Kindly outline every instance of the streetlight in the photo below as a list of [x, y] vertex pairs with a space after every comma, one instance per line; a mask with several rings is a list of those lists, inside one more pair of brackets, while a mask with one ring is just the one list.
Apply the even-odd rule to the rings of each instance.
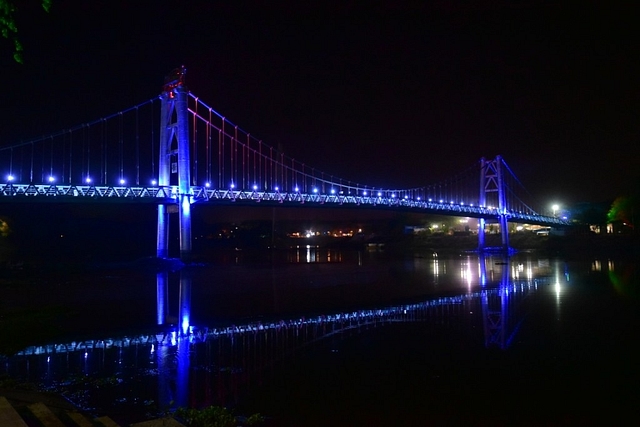
[[559, 210], [559, 206], [558, 204], [554, 204], [552, 207], [553, 212], [553, 216], [556, 217], [557, 215], [557, 211]]

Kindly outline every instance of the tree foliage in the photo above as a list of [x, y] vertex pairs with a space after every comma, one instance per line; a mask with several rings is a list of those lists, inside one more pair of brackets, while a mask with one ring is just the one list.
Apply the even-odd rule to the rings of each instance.
[[634, 228], [635, 216], [640, 213], [640, 197], [636, 195], [630, 196], [623, 196], [616, 198], [612, 204], [607, 216], [608, 222], [612, 223], [616, 222], [620, 222], [628, 225]]
[[[0, 0], [0, 32], [3, 38], [10, 40], [13, 45], [13, 57], [16, 62], [23, 63], [22, 52], [23, 54], [23, 47], [18, 37], [18, 29], [15, 16], [16, 16], [17, 8], [13, 1], [9, 0]], [[50, 11], [52, 0], [41, 0], [41, 5], [46, 12]]]

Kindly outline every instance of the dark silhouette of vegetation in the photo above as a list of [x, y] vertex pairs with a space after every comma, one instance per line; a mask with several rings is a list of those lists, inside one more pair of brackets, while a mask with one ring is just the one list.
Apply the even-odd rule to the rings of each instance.
[[217, 406], [210, 406], [201, 410], [190, 408], [178, 408], [175, 413], [174, 416], [187, 425], [187, 427], [235, 427], [239, 425], [246, 426], [254, 426], [262, 423], [265, 419], [259, 414], [254, 414], [248, 417], [240, 417], [234, 416], [232, 412], [223, 407]]
[[[16, 13], [18, 9], [12, 0], [0, 0], [0, 32], [3, 38], [10, 40], [13, 46], [13, 57], [16, 62], [23, 63], [22, 52], [23, 54], [23, 47], [18, 37], [18, 27], [16, 21]], [[51, 7], [52, 0], [42, 0], [42, 8], [48, 13]]]

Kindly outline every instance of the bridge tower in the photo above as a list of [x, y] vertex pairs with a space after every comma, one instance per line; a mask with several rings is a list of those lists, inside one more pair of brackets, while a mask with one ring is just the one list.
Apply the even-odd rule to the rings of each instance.
[[[479, 201], [481, 206], [487, 206], [488, 193], [497, 193], [498, 217], [500, 225], [500, 232], [502, 240], [502, 251], [509, 252], [508, 229], [508, 223], [507, 225], [508, 213], [506, 207], [506, 201], [504, 187], [504, 181], [502, 175], [502, 157], [497, 155], [495, 159], [488, 161], [484, 158], [481, 159], [480, 176], [480, 192]], [[485, 233], [485, 228], [486, 222], [485, 218], [480, 218], [478, 234], [478, 249], [482, 251], [486, 250]]]
[[[179, 217], [180, 249], [180, 259], [188, 261], [191, 255], [191, 205], [189, 136], [188, 119], [188, 91], [185, 85], [186, 68], [184, 66], [174, 70], [166, 77], [161, 97], [160, 140], [159, 148], [158, 179], [158, 187], [166, 187], [177, 184], [178, 191], [177, 204], [158, 204], [157, 251], [157, 257], [164, 258], [168, 257], [169, 228], [169, 214], [177, 210]], [[177, 181], [172, 182], [172, 178], [177, 172]]]

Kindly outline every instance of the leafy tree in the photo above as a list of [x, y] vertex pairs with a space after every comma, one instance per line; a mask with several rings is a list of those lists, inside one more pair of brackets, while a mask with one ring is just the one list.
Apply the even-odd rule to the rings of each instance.
[[[0, 32], [3, 38], [5, 38], [11, 41], [13, 45], [13, 57], [16, 62], [23, 63], [22, 54], [23, 48], [17, 36], [18, 30], [16, 23], [15, 16], [17, 9], [13, 1], [9, 0], [0, 0]], [[45, 11], [49, 12], [51, 6], [52, 0], [42, 0], [42, 6]]]
[[630, 196], [622, 196], [615, 199], [607, 215], [608, 222], [612, 223], [617, 222], [621, 222], [628, 225], [633, 229], [635, 224], [635, 216], [640, 214], [640, 196], [636, 195]]

